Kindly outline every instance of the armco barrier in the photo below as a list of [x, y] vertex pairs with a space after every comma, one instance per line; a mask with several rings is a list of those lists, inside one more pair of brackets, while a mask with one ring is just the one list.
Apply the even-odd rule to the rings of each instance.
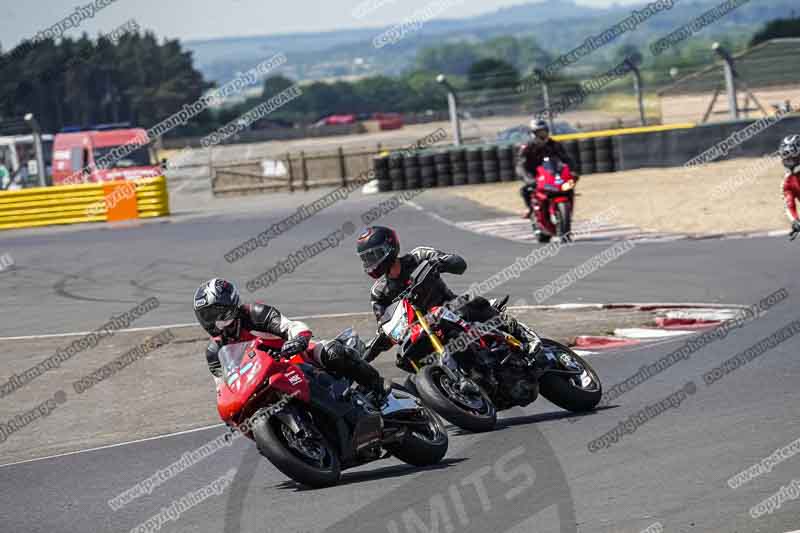
[[[757, 120], [745, 120], [722, 122], [698, 126], [690, 129], [627, 134], [614, 137], [614, 159], [617, 170], [628, 170], [646, 167], [666, 167], [681, 166], [714, 146], [736, 132], [741, 131]], [[731, 149], [727, 155], [721, 156], [717, 160], [745, 157], [758, 157], [776, 151], [780, 140], [787, 135], [800, 133], [800, 116], [788, 116], [771, 125], [756, 135]]]
[[[25, 189], [0, 193], [0, 230], [66, 224], [107, 221], [107, 209], [103, 183]], [[136, 198], [139, 218], [149, 218], [169, 215], [169, 201], [166, 180], [163, 176], [136, 180]]]

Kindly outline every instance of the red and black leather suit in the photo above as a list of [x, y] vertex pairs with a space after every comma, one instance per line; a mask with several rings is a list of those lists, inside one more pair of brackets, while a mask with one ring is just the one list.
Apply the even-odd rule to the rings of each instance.
[[787, 173], [783, 183], [783, 196], [786, 209], [786, 213], [790, 220], [793, 222], [799, 219], [796, 202], [800, 200], [800, 165]]
[[[219, 335], [212, 337], [206, 349], [206, 356], [210, 372], [217, 378], [222, 378], [222, 370], [218, 351], [227, 344], [250, 341], [256, 338], [261, 338], [264, 344], [277, 350], [281, 349], [286, 341], [303, 337], [308, 341], [313, 337], [310, 328], [303, 322], [289, 319], [283, 315], [274, 307], [261, 303], [241, 305], [233, 322]], [[370, 365], [364, 361], [355, 357], [337, 341], [317, 343], [301, 354], [306, 361], [310, 363], [350, 379], [371, 390], [383, 391], [384, 383], [379, 373]]]
[[[439, 263], [439, 272], [460, 275], [466, 271], [467, 263], [460, 255], [446, 253], [430, 247], [416, 247], [408, 254], [397, 258], [400, 263], [400, 273], [395, 279], [383, 274], [372, 286], [370, 300], [375, 317], [379, 321], [388, 307], [393, 301], [410, 283], [410, 275], [423, 260], [435, 261]], [[463, 299], [463, 303], [453, 302], [453, 310], [470, 322], [485, 322], [498, 315], [498, 310], [491, 306], [488, 300], [480, 296], [475, 296], [469, 299]], [[368, 343], [366, 361], [372, 361], [381, 353], [392, 348], [392, 342], [379, 327], [376, 337]], [[512, 316], [503, 313], [504, 324], [501, 328], [522, 341], [529, 342], [534, 340]], [[456, 299], [456, 296], [441, 279], [437, 289], [438, 295], [433, 297], [431, 307], [438, 306]], [[412, 371], [405, 362], [398, 359], [396, 364], [405, 370]]]

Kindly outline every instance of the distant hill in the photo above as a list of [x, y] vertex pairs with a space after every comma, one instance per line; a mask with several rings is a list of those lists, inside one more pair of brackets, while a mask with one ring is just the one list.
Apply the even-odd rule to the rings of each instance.
[[[339, 30], [314, 33], [300, 33], [239, 38], [227, 38], [185, 42], [186, 48], [194, 52], [196, 66], [207, 79], [223, 82], [277, 52], [285, 52], [290, 60], [282, 72], [298, 79], [316, 79], [350, 75], [397, 74], [412, 66], [417, 53], [421, 48], [449, 41], [465, 40], [475, 42], [502, 35], [535, 36], [543, 48], [555, 55], [569, 51], [590, 35], [597, 34], [626, 17], [641, 5], [594, 8], [578, 5], [572, 0], [550, 0], [504, 8], [472, 18], [435, 20], [425, 23], [419, 32], [382, 49], [373, 49], [371, 39], [388, 28]], [[630, 33], [584, 60], [589, 64], [608, 59], [619, 44], [643, 45], [674, 30], [705, 11], [718, 5], [719, 0], [678, 0], [672, 9], [660, 13]], [[705, 29], [700, 35], [753, 34], [769, 20], [790, 16], [797, 7], [797, 0], [752, 0]]]

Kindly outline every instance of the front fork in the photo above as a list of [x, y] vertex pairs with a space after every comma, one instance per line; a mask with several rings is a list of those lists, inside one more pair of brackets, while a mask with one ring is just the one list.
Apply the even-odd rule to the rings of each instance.
[[[428, 336], [442, 366], [450, 376], [451, 378], [460, 379], [453, 372], [453, 370], [448, 363], [452, 359], [447, 357], [448, 353], [438, 337], [432, 330], [425, 316], [420, 310], [414, 307], [415, 315], [422, 328]], [[523, 343], [508, 333], [504, 333], [504, 338], [507, 344], [514, 349], [518, 350], [522, 348]], [[411, 364], [418, 373], [420, 368], [411, 360]]]

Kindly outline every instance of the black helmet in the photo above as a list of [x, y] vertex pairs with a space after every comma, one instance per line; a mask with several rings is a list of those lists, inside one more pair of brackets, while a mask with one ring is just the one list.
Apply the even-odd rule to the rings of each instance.
[[220, 335], [224, 329], [231, 325], [236, 319], [240, 303], [239, 292], [235, 284], [223, 279], [215, 278], [206, 282], [195, 291], [193, 307], [196, 317], [203, 328], [211, 335]]
[[780, 144], [778, 152], [786, 169], [791, 171], [800, 164], [800, 135], [791, 135], [784, 138]]
[[357, 252], [362, 262], [365, 272], [373, 278], [378, 278], [387, 273], [399, 253], [399, 240], [394, 230], [380, 226], [372, 226], [366, 228], [357, 239]]
[[550, 129], [548, 124], [546, 121], [539, 119], [533, 119], [530, 124], [531, 135], [533, 136], [535, 141], [541, 142], [545, 142], [549, 139]]

